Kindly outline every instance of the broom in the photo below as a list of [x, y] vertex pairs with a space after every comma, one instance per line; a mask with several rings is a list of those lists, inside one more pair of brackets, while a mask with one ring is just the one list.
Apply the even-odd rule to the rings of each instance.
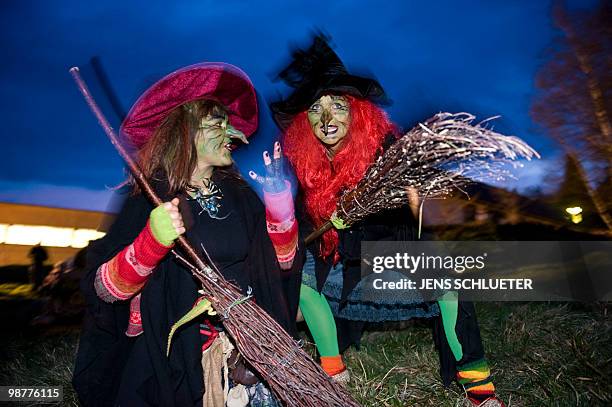
[[[533, 157], [540, 158], [539, 154], [522, 140], [516, 137], [503, 135], [492, 130], [488, 125], [496, 116], [473, 125], [475, 117], [468, 113], [438, 113], [424, 122], [417, 125], [400, 138], [377, 159], [368, 169], [362, 180], [353, 188], [344, 192], [339, 199], [336, 210], [332, 216], [349, 226], [372, 214], [403, 206], [409, 203], [410, 190], [415, 190], [422, 199], [444, 197], [472, 181], [495, 180], [499, 181], [511, 176], [508, 165], [515, 167], [519, 165], [517, 159], [524, 158], [529, 160]], [[333, 227], [331, 219], [309, 235], [305, 240], [307, 245]]]

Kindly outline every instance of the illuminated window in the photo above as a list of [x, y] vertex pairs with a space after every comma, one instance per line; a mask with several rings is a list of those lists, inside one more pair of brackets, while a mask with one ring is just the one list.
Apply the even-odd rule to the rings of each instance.
[[6, 233], [9, 225], [7, 224], [0, 224], [0, 244], [5, 242], [6, 237]]
[[70, 228], [48, 227], [39, 227], [40, 245], [45, 246], [67, 247], [71, 246], [74, 229]]
[[90, 240], [98, 239], [106, 234], [92, 229], [80, 229], [44, 226], [22, 225], [12, 225], [0, 224], [0, 243], [31, 246], [39, 244], [43, 246], [56, 247], [68, 247], [81, 248], [86, 246]]
[[72, 242], [71, 246], [77, 248], [81, 248], [86, 246], [90, 240], [94, 240], [102, 237], [106, 234], [92, 229], [78, 229], [75, 230], [72, 238]]
[[9, 225], [6, 235], [5, 243], [9, 244], [30, 245], [35, 245], [40, 243], [41, 239], [39, 231], [37, 226], [15, 225]]

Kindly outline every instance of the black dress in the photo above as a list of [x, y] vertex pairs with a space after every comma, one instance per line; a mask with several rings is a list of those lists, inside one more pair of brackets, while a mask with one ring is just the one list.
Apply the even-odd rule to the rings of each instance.
[[[171, 326], [191, 309], [199, 295], [197, 291], [199, 287], [189, 271], [181, 265], [169, 253], [153, 272], [142, 291], [141, 302], [143, 333], [134, 339], [125, 335], [129, 313], [129, 302], [105, 303], [97, 297], [93, 284], [97, 268], [132, 242], [144, 227], [153, 207], [143, 195], [139, 194], [128, 198], [108, 234], [102, 239], [92, 242], [89, 247], [87, 272], [80, 285], [87, 301], [88, 309], [80, 341], [73, 380], [73, 384], [83, 405], [88, 406], [201, 406], [204, 389], [201, 362], [201, 347], [203, 340], [199, 331], [199, 320], [188, 323], [175, 333], [169, 358], [165, 356], [167, 339]], [[217, 220], [208, 216], [195, 201], [187, 201], [181, 197], [180, 209], [187, 228], [186, 236], [197, 249], [202, 243], [214, 263], [226, 279], [233, 281], [244, 291], [249, 287], [253, 288], [254, 300], [276, 320], [291, 336], [296, 334], [295, 321], [299, 298], [301, 256], [297, 256], [291, 271], [280, 270], [274, 249], [267, 233], [264, 207], [255, 193], [242, 181], [216, 175], [212, 178], [224, 194]], [[155, 188], [162, 200], [169, 201], [166, 183], [156, 183]]]

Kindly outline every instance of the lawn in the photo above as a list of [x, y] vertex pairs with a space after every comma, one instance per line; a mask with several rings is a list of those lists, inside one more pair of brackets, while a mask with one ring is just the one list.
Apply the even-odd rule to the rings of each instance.
[[[506, 303], [502, 304], [488, 303], [477, 306], [485, 350], [493, 369], [494, 382], [502, 399], [510, 406], [612, 406], [612, 320], [604, 308], [582, 308], [572, 304], [550, 304], [538, 303], [520, 304]], [[366, 333], [361, 351], [350, 351], [347, 356], [353, 379], [351, 385], [352, 394], [365, 406], [460, 406], [464, 391], [456, 384], [445, 390], [439, 379], [438, 360], [431, 339], [431, 329], [425, 324], [419, 324], [399, 331]]]
[[[605, 305], [526, 303], [480, 303], [477, 307], [485, 348], [491, 363], [498, 392], [509, 406], [612, 406], [612, 319]], [[431, 330], [425, 320], [407, 326], [400, 330], [388, 327], [384, 330], [370, 331], [365, 334], [359, 351], [352, 349], [345, 354], [352, 377], [349, 390], [363, 406], [460, 406], [463, 399], [462, 390], [455, 384], [446, 390], [441, 384], [438, 373], [438, 359], [431, 340]], [[6, 325], [0, 338], [0, 355], [3, 368], [0, 373], [0, 385], [60, 385], [64, 387], [64, 405], [78, 405], [69, 383], [78, 337], [78, 329], [47, 331], [43, 335], [30, 333], [10, 333]]]

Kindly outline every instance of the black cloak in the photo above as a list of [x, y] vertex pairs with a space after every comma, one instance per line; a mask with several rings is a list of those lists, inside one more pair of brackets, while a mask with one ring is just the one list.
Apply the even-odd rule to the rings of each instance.
[[[191, 309], [199, 295], [199, 288], [190, 272], [168, 254], [153, 272], [142, 291], [141, 302], [143, 333], [134, 339], [125, 335], [129, 314], [129, 302], [106, 303], [98, 298], [93, 285], [97, 268], [131, 243], [145, 226], [153, 206], [142, 194], [129, 195], [116, 220], [106, 236], [91, 243], [88, 249], [86, 274], [81, 283], [81, 289], [87, 301], [87, 312], [80, 340], [73, 379], [73, 383], [82, 404], [86, 406], [201, 406], [204, 389], [201, 362], [201, 347], [203, 339], [199, 331], [199, 319], [187, 324], [175, 333], [169, 358], [165, 354], [168, 335], [173, 324]], [[301, 252], [297, 255], [292, 269], [287, 271], [280, 270], [273, 246], [267, 233], [264, 206], [254, 192], [244, 181], [214, 174], [213, 179], [223, 193], [222, 205], [218, 215], [221, 219], [212, 219], [193, 201], [187, 201], [182, 194], [180, 208], [188, 230], [186, 235], [196, 249], [203, 244], [212, 260], [226, 279], [234, 281], [244, 291], [249, 287], [253, 288], [254, 300], [276, 320], [291, 336], [296, 334], [295, 320], [298, 306], [301, 277]], [[158, 182], [154, 187], [162, 200], [169, 201], [166, 182]]]

